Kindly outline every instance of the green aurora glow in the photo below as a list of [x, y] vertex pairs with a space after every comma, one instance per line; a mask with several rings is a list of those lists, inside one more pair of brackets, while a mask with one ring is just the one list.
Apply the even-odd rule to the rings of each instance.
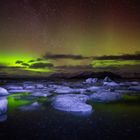
[[0, 64], [2, 64], [8, 66], [18, 66], [20, 65], [15, 63], [17, 62], [15, 61], [20, 60], [25, 62], [29, 62], [28, 61], [35, 58], [35, 56], [32, 56], [28, 54], [19, 52], [8, 52], [4, 53], [6, 52], [1, 52], [0, 55]]
[[[29, 63], [30, 60], [35, 60], [41, 57], [47, 53], [56, 54], [60, 54], [81, 55], [85, 57], [96, 56], [112, 55], [133, 54], [136, 52], [140, 51], [140, 27], [140, 11], [139, 5], [136, 1], [128, 0], [107, 0], [63, 0], [38, 0], [40, 1], [26, 0], [21, 1], [17, 0], [12, 1], [2, 1], [0, 5], [0, 13], [2, 13], [0, 17], [0, 28], [1, 26], [0, 35], [0, 70], [1, 74], [10, 74], [15, 73], [22, 75], [26, 74], [27, 72], [32, 75], [32, 73], [46, 73], [53, 72], [53, 67], [52, 69], [47, 67], [43, 68], [29, 68], [34, 63]], [[39, 62], [46, 63], [51, 62], [55, 66], [66, 66], [91, 65], [95, 68], [102, 67], [108, 67], [129, 66], [139, 65], [139, 61], [123, 60], [119, 61], [113, 60], [105, 60], [101, 61], [97, 60], [81, 60], [83, 61], [73, 60], [64, 59], [62, 60], [57, 60], [53, 61], [47, 60], [41, 61]], [[20, 64], [14, 63], [19, 60], [30, 66], [24, 66]], [[2, 68], [3, 65], [8, 68]]]
[[114, 67], [125, 66], [129, 66], [140, 65], [140, 61], [138, 60], [95, 60], [93, 61], [92, 61], [91, 65], [96, 68], [99, 67]]

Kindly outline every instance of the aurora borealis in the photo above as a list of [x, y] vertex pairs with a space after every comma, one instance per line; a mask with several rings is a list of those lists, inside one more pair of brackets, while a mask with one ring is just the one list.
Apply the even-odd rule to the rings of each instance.
[[[6, 70], [3, 66], [10, 67], [16, 67], [16, 71], [18, 69], [43, 72], [48, 72], [50, 68], [46, 68], [49, 62], [55, 66], [61, 66], [72, 65], [76, 66], [81, 65], [88, 65], [92, 63], [93, 67], [100, 66], [100, 64], [106, 66], [110, 66], [110, 64], [100, 62], [97, 60], [94, 61], [94, 57], [98, 56], [111, 55], [116, 55], [133, 54], [140, 51], [140, 5], [139, 0], [69, 0], [19, 0], [1, 0], [0, 5], [0, 28], [1, 26], [0, 35], [0, 62], [1, 72], [10, 71], [10, 69]], [[119, 66], [128, 65], [132, 66], [135, 65], [139, 65], [139, 60], [135, 61], [127, 60], [115, 63], [114, 64], [114, 60], [110, 60], [113, 66], [115, 65]], [[66, 56], [66, 57], [59, 59], [45, 59], [42, 57], [47, 53], [55, 56], [60, 55]], [[44, 59], [39, 61], [36, 63], [41, 63], [42, 66], [46, 65], [46, 67], [33, 68], [32, 66], [37, 61], [31, 62], [29, 61], [33, 60], [37, 60], [39, 58]], [[83, 59], [79, 59], [67, 58], [67, 56], [73, 56], [76, 57], [81, 55]], [[17, 61], [24, 61], [24, 66], [15, 62]], [[85, 59], [89, 57], [91, 59]], [[96, 66], [93, 65], [96, 62]], [[30, 67], [25, 66], [26, 64]]]

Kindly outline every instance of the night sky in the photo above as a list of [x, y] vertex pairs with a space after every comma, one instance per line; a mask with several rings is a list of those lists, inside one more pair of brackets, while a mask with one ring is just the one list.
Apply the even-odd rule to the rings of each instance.
[[95, 56], [112, 55], [133, 54], [140, 51], [140, 4], [139, 0], [1, 0], [0, 3], [0, 57], [0, 62], [9, 61], [10, 56], [15, 60], [29, 60], [33, 57], [37, 58], [42, 57], [46, 54], [52, 54], [77, 55], [81, 55], [84, 57]]

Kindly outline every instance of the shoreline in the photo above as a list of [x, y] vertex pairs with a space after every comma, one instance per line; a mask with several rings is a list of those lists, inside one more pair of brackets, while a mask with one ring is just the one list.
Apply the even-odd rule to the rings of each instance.
[[103, 79], [107, 76], [111, 78], [112, 80], [119, 81], [140, 81], [140, 77], [123, 77], [117, 74], [110, 72], [80, 72], [82, 73], [78, 72], [80, 73], [55, 73], [48, 75], [43, 75], [37, 76], [39, 75], [34, 76], [24, 75], [0, 75], [0, 81], [13, 81], [11, 80], [17, 81], [15, 80], [22, 81], [26, 81], [24, 80], [33, 81], [38, 81], [42, 80], [53, 81], [79, 81], [84, 80], [88, 78], [94, 78]]

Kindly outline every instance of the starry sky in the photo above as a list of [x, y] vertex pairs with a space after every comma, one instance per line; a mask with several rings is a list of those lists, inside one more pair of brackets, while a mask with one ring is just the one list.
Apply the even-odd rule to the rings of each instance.
[[[11, 64], [18, 60], [28, 61], [32, 59], [42, 57], [46, 54], [59, 55], [59, 54], [68, 55], [80, 55], [84, 57], [111, 55], [133, 54], [140, 51], [140, 4], [139, 0], [0, 0], [0, 5], [0, 63], [5, 62], [12, 61]], [[65, 60], [62, 64], [65, 65]], [[68, 58], [66, 62], [68, 62]]]

